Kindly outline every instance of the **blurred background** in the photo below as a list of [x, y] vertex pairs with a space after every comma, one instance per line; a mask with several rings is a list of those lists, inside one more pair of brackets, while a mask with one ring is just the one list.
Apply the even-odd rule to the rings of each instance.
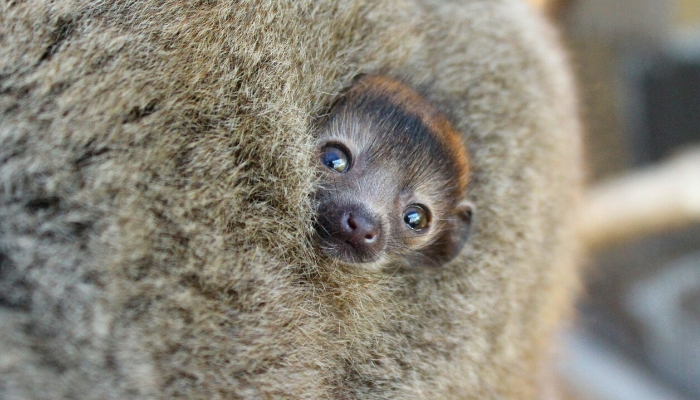
[[588, 253], [583, 294], [578, 306], [579, 319], [565, 337], [559, 369], [570, 399], [586, 400], [648, 400], [700, 399], [700, 0], [531, 0], [545, 8], [562, 31], [578, 78], [586, 136], [585, 145], [588, 164], [588, 191], [581, 229]]

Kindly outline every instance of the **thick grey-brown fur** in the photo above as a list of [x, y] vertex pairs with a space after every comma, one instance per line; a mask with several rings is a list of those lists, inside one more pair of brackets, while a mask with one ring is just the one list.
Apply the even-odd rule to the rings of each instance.
[[[536, 399], [548, 356], [552, 329], [568, 307], [575, 280], [571, 220], [579, 183], [579, 139], [571, 84], [552, 30], [523, 0], [413, 1], [136, 1], [13, 0], [0, 2], [0, 399], [243, 398], [403, 398]], [[311, 247], [315, 177], [312, 124], [359, 73], [380, 73], [398, 78], [421, 91], [465, 136], [473, 166], [469, 197], [478, 210], [468, 244], [455, 261], [437, 270], [374, 272], [323, 264]]]

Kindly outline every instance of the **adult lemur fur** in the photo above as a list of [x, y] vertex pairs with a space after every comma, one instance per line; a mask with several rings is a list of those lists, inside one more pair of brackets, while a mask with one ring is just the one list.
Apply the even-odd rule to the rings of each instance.
[[[570, 229], [579, 186], [579, 136], [574, 96], [565, 61], [546, 20], [524, 0], [388, 1], [131, 1], [0, 1], [0, 399], [66, 398], [97, 399], [149, 398], [534, 399], [539, 395], [552, 344], [552, 331], [568, 307], [575, 282], [575, 248]], [[455, 257], [436, 268], [356, 268], [319, 254], [315, 244], [318, 177], [317, 124], [360, 75], [379, 75], [394, 79], [418, 92], [460, 133], [470, 161], [470, 181], [464, 193], [476, 212], [467, 240]]]

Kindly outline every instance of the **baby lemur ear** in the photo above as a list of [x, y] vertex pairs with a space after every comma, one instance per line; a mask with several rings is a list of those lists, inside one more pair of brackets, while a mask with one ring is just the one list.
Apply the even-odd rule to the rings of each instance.
[[460, 252], [464, 246], [468, 238], [474, 213], [474, 207], [471, 202], [464, 200], [455, 207], [455, 212], [446, 220], [446, 225], [441, 233], [436, 239], [433, 245], [429, 247], [425, 254], [429, 258], [435, 261], [435, 266], [440, 266], [454, 259]]
[[459, 254], [468, 238], [471, 228], [474, 210], [474, 205], [465, 199], [456, 206], [454, 215], [449, 218], [448, 222], [451, 226], [449, 227], [448, 231], [451, 236], [451, 240], [449, 242], [451, 247], [448, 252], [449, 258], [446, 262], [451, 260]]

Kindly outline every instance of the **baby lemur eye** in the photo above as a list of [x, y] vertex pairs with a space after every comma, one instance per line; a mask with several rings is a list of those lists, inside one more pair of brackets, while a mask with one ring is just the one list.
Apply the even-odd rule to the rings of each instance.
[[324, 146], [321, 156], [321, 160], [325, 166], [339, 173], [343, 173], [347, 171], [349, 167], [350, 163], [350, 157], [349, 152], [345, 149], [339, 146], [335, 145], [330, 145], [325, 147]]
[[428, 213], [424, 208], [419, 205], [410, 205], [405, 209], [403, 217], [404, 222], [409, 226], [412, 230], [419, 231], [425, 228], [428, 224]]

